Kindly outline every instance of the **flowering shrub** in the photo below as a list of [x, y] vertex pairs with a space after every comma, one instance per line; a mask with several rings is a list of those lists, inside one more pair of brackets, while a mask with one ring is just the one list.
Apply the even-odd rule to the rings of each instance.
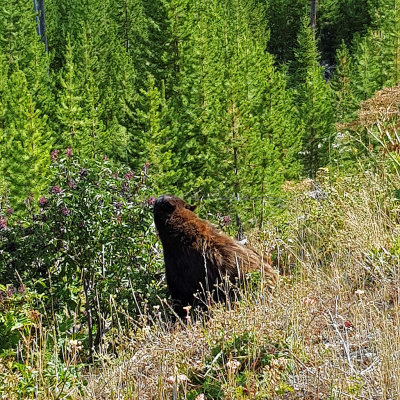
[[53, 179], [47, 194], [36, 200], [31, 198], [28, 203], [30, 213], [21, 221], [17, 215], [7, 213], [9, 206], [5, 204], [0, 212], [0, 283], [18, 283], [19, 278], [28, 283], [39, 279], [51, 305], [57, 310], [66, 309], [78, 315], [87, 328], [87, 346], [91, 358], [93, 351], [101, 345], [105, 332], [110, 329], [117, 320], [120, 327], [122, 315], [135, 318], [144, 306], [157, 303], [158, 296], [165, 297], [162, 269], [161, 253], [152, 223], [151, 205], [153, 201], [148, 186], [147, 165], [141, 171], [115, 170], [109, 160], [93, 161], [89, 164], [81, 164], [73, 157], [71, 149], [67, 149], [66, 159], [59, 159], [58, 152], [52, 152]]

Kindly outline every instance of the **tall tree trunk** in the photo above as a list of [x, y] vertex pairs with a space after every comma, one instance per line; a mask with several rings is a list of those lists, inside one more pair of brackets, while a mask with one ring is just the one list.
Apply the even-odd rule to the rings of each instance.
[[37, 28], [37, 33], [41, 38], [44, 44], [45, 44], [45, 49], [47, 53], [48, 49], [46, 32], [45, 13], [44, 4], [44, 0], [33, 0], [34, 12], [39, 14], [36, 18], [38, 24], [36, 30]]
[[311, 4], [310, 21], [310, 25], [313, 31], [313, 32], [315, 38], [316, 22], [316, 12], [317, 0], [311, 0]]

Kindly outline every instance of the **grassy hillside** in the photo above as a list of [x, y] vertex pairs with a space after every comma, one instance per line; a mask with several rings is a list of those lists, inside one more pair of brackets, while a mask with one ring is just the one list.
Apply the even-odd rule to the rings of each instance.
[[[313, 199], [315, 192], [309, 191], [308, 184], [293, 186], [293, 198], [288, 208], [289, 219], [285, 231], [280, 234], [272, 227], [266, 243], [279, 252], [277, 263], [282, 274], [279, 286], [271, 292], [264, 290], [261, 279], [256, 290], [246, 290], [241, 301], [230, 305], [229, 310], [219, 307], [213, 310], [212, 318], [202, 323], [189, 320], [187, 326], [170, 326], [157, 317], [158, 310], [148, 314], [132, 338], [127, 338], [117, 359], [94, 368], [87, 377], [88, 384], [80, 395], [75, 393], [73, 398], [202, 399], [263, 399], [268, 398], [301, 399], [329, 398], [378, 399], [396, 398], [400, 392], [398, 377], [400, 373], [399, 349], [399, 278], [398, 201], [393, 198], [390, 188], [398, 177], [377, 173], [364, 173], [350, 177], [338, 178], [334, 184], [320, 183], [321, 198]], [[256, 241], [266, 233], [254, 232], [251, 241]]]
[[[39, 314], [30, 330], [21, 331], [21, 352], [25, 351], [24, 368], [28, 369], [35, 384], [22, 397], [49, 399], [63, 398], [84, 399], [262, 399], [268, 398], [299, 399], [329, 398], [378, 399], [396, 398], [400, 392], [398, 377], [400, 373], [399, 349], [399, 277], [398, 200], [393, 189], [399, 182], [399, 175], [389, 172], [383, 161], [375, 171], [360, 172], [350, 176], [335, 176], [321, 169], [315, 181], [307, 180], [296, 184], [288, 182], [285, 187], [290, 199], [287, 206], [285, 223], [270, 226], [266, 231], [253, 231], [249, 236], [250, 241], [260, 248], [270, 248], [281, 275], [279, 285], [271, 291], [264, 287], [262, 276], [254, 276], [238, 302], [213, 308], [211, 317], [172, 324], [165, 299], [153, 308], [143, 307], [135, 320], [131, 319], [129, 329], [109, 330], [94, 366], [88, 367], [81, 365], [82, 344], [73, 338], [53, 345], [55, 352], [64, 351], [63, 369], [57, 372], [57, 364], [50, 370], [44, 349], [49, 346], [50, 336]], [[11, 370], [3, 357], [0, 372], [2, 379], [1, 390], [6, 399], [22, 398], [14, 388], [24, 375], [23, 367]]]

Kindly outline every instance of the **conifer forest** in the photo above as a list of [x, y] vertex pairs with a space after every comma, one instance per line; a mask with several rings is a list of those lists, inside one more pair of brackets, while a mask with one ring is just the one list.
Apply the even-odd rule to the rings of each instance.
[[[1, 0], [0, 5], [0, 399], [348, 399], [392, 399], [400, 397], [399, 283], [400, 243], [400, 0]], [[230, 235], [267, 253], [281, 278], [275, 290], [265, 290], [262, 273], [252, 275], [237, 303], [228, 307], [216, 307], [211, 316], [181, 322], [169, 305], [162, 250], [153, 221], [152, 207], [157, 196], [169, 193], [197, 206], [196, 213]]]

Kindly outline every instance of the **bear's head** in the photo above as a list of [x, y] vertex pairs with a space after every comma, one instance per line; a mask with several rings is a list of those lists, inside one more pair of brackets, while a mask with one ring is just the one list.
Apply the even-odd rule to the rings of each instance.
[[186, 209], [191, 211], [195, 211], [196, 207], [189, 204], [180, 198], [176, 196], [170, 195], [162, 195], [155, 200], [153, 211], [154, 215], [154, 221], [158, 230], [162, 224], [177, 210], [182, 209]]

